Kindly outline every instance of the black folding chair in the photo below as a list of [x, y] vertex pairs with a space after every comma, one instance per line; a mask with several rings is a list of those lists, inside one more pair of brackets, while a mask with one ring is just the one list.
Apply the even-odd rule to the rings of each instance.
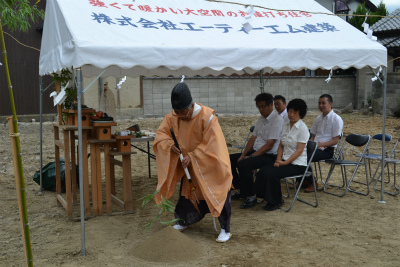
[[[381, 145], [383, 137], [383, 135], [381, 134], [377, 134], [373, 136], [372, 137], [371, 142], [366, 152], [365, 157], [367, 159], [369, 170], [369, 175], [371, 178], [370, 184], [372, 181], [376, 179], [375, 177], [380, 166], [379, 164], [378, 168], [374, 171], [376, 172], [372, 175], [371, 165], [371, 161], [381, 161], [382, 157], [382, 153], [378, 154], [373, 153], [369, 153], [375, 142], [375, 145]], [[384, 138], [386, 143], [385, 146], [386, 147], [385, 152], [385, 157], [388, 157], [388, 152], [390, 149], [390, 145], [392, 140], [392, 136], [388, 134], [385, 134], [385, 138]], [[390, 179], [389, 166], [387, 166], [388, 174], [388, 181], [386, 181], [386, 183], [390, 183]], [[356, 155], [360, 157], [360, 154]]]
[[307, 167], [304, 173], [302, 174], [292, 176], [283, 178], [282, 180], [285, 180], [286, 187], [287, 191], [287, 195], [282, 195], [285, 197], [289, 197], [290, 193], [289, 192], [288, 180], [292, 180], [294, 185], [297, 179], [297, 178], [301, 178], [301, 180], [298, 187], [297, 186], [297, 190], [295, 186], [295, 194], [290, 206], [287, 210], [281, 207], [280, 209], [286, 212], [289, 212], [292, 208], [296, 200], [298, 200], [311, 206], [316, 207], [318, 206], [318, 201], [317, 194], [316, 185], [315, 181], [313, 177], [313, 182], [315, 198], [315, 204], [313, 204], [300, 198], [298, 195], [302, 185], [306, 176], [313, 176], [312, 170], [311, 172], [311, 160], [313, 157], [318, 146], [317, 142], [311, 140], [307, 142], [307, 154], [312, 153], [312, 157], [310, 159], [307, 164]]
[[[317, 182], [318, 180], [318, 172], [321, 181], [324, 186], [325, 182], [323, 179], [321, 167], [320, 163], [322, 163], [326, 161], [324, 160], [326, 159], [315, 162], [314, 163], [315, 175]], [[340, 151], [340, 149], [339, 149], [344, 141], [343, 137], [343, 133], [341, 133], [340, 136], [340, 138], [335, 150], [334, 154], [332, 157], [332, 159], [343, 159], [343, 155], [339, 153]], [[335, 186], [340, 188], [344, 187], [344, 182], [341, 186], [335, 185]], [[343, 174], [343, 167], [342, 169], [342, 176]], [[322, 190], [321, 188], [320, 190]]]
[[[398, 195], [400, 193], [400, 189], [396, 184], [396, 164], [400, 164], [400, 160], [396, 158], [396, 150], [400, 141], [400, 137], [393, 147], [393, 148], [389, 156], [384, 158], [384, 167], [387, 166], [388, 168], [388, 173], [389, 171], [389, 164], [393, 164], [394, 168], [393, 172], [393, 183], [394, 187], [397, 191], [396, 192], [392, 192], [384, 190], [384, 193], [394, 196]], [[379, 174], [374, 184], [374, 189], [381, 192], [381, 188], [377, 187], [377, 183], [380, 182], [381, 175], [380, 171]], [[375, 173], [379, 170], [382, 165], [382, 162], [380, 162]]]
[[[370, 190], [369, 191], [368, 173], [366, 160], [365, 155], [372, 137], [368, 135], [352, 134], [348, 135], [338, 151], [339, 155], [343, 155], [343, 159], [329, 159], [324, 161], [331, 165], [323, 190], [326, 193], [334, 195], [339, 197], [343, 197], [348, 191], [356, 193], [363, 195], [368, 195]], [[328, 183], [330, 179], [331, 179], [335, 166], [339, 166], [343, 167], [342, 174], [342, 178], [343, 182], [346, 187], [343, 194], [338, 194], [331, 192], [327, 191], [327, 187], [333, 185]], [[350, 188], [351, 183], [352, 183], [359, 167], [365, 165], [365, 170], [366, 182], [353, 181], [361, 184], [366, 185], [367, 189], [367, 193], [360, 192]], [[357, 149], [363, 147], [362, 153], [359, 156], [357, 160], [351, 160], [345, 159], [346, 157], [345, 148], [347, 148], [346, 144], [348, 144], [353, 148]], [[353, 166], [355, 167], [350, 180], [347, 179], [347, 174], [346, 167]]]

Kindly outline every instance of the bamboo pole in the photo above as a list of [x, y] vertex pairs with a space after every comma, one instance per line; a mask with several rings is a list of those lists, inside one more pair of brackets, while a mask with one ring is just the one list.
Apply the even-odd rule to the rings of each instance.
[[8, 123], [12, 124], [12, 134], [10, 131], [10, 136], [12, 140], [12, 149], [15, 154], [13, 158], [15, 169], [19, 169], [15, 174], [15, 179], [18, 180], [17, 185], [17, 195], [20, 206], [20, 212], [21, 222], [23, 229], [22, 233], [24, 240], [24, 246], [26, 246], [26, 252], [25, 254], [27, 266], [33, 266], [33, 259], [30, 240], [29, 225], [27, 211], [25, 188], [25, 185], [21, 152], [19, 135], [17, 121], [18, 123], [16, 112], [11, 81], [10, 76], [8, 64], [7, 56], [1, 18], [0, 21], [0, 38], [2, 49], [7, 82], [10, 99], [10, 102], [12, 110], [12, 122], [10, 119]]

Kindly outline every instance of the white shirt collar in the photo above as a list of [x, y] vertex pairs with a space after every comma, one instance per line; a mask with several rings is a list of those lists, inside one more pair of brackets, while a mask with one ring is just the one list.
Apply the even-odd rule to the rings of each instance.
[[201, 110], [201, 106], [196, 103], [194, 103], [194, 107], [192, 115], [191, 119], [192, 118], [194, 118]]

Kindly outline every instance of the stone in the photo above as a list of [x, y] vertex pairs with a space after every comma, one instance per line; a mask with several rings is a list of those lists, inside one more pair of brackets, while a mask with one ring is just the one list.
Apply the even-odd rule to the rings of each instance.
[[344, 114], [349, 113], [353, 113], [353, 107], [352, 103], [349, 103], [345, 108], [341, 110], [341, 113]]
[[[390, 116], [394, 116], [395, 113], [399, 113], [400, 111], [400, 97], [387, 97], [386, 100], [386, 115]], [[372, 99], [372, 108], [374, 113], [377, 114], [382, 114], [383, 112], [383, 98]]]
[[368, 107], [365, 107], [361, 109], [360, 110], [359, 112], [363, 115], [373, 115], [372, 108]]

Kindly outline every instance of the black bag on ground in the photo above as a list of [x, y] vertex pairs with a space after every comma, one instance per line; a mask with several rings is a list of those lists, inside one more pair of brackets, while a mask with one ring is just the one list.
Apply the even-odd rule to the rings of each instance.
[[[42, 168], [42, 185], [43, 189], [50, 191], [56, 191], [56, 171], [55, 162], [51, 162], [47, 164]], [[66, 190], [65, 183], [65, 162], [64, 158], [61, 158], [60, 161], [61, 186], [61, 190], [64, 194]], [[40, 170], [35, 172], [33, 179], [36, 183], [40, 185]], [[79, 168], [77, 164], [76, 169], [77, 185], [79, 185]]]

